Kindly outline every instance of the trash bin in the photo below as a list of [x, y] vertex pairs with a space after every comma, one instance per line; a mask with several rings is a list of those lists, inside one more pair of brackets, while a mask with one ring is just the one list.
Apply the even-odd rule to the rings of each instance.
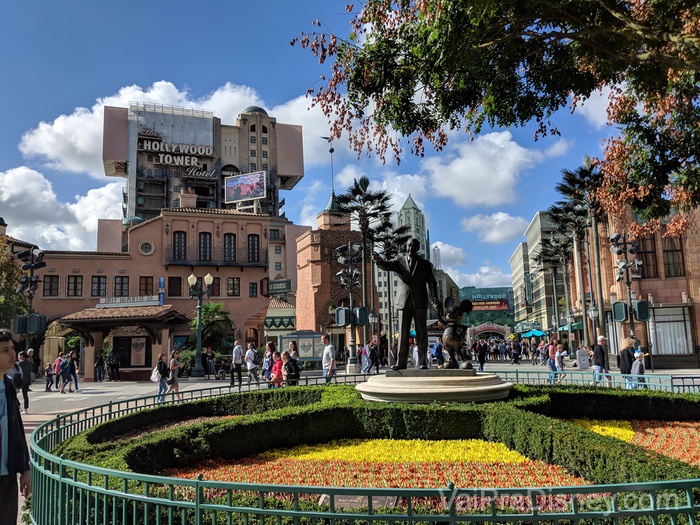
[[583, 349], [579, 349], [576, 353], [577, 367], [581, 370], [586, 370], [590, 368], [590, 359], [587, 351]]

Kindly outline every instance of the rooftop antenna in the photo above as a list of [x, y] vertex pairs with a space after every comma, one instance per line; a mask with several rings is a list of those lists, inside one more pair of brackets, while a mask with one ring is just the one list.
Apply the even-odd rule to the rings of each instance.
[[334, 193], [334, 177], [333, 156], [334, 150], [333, 146], [333, 142], [331, 138], [329, 137], [320, 137], [330, 143], [329, 153], [330, 153], [331, 175], [331, 179], [332, 193]]

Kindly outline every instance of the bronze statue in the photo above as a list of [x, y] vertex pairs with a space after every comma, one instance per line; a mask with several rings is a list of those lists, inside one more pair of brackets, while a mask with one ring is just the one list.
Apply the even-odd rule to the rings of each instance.
[[442, 338], [443, 344], [448, 351], [451, 360], [444, 362], [443, 368], [458, 368], [458, 360], [463, 362], [461, 368], [467, 369], [471, 369], [472, 365], [467, 360], [462, 346], [466, 337], [468, 327], [461, 324], [462, 316], [471, 312], [473, 307], [471, 301], [467, 300], [456, 302], [452, 297], [448, 297], [445, 301], [445, 308], [444, 317], [440, 314], [440, 319], [446, 326]]
[[426, 286], [429, 290], [434, 308], [441, 315], [442, 309], [437, 292], [437, 285], [432, 264], [418, 254], [419, 241], [413, 237], [406, 242], [406, 253], [398, 255], [394, 260], [383, 260], [377, 253], [372, 256], [380, 269], [395, 272], [399, 278], [394, 305], [397, 310], [399, 321], [398, 360], [391, 368], [397, 370], [407, 368], [411, 322], [414, 321], [418, 351], [420, 369], [427, 369], [427, 358], [428, 338], [427, 331], [428, 293]]

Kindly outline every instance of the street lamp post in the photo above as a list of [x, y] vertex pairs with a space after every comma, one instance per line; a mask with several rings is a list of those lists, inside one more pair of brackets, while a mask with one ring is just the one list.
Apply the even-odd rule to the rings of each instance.
[[[624, 280], [627, 287], [628, 311], [628, 316], [630, 331], [630, 336], [635, 340], [635, 335], [633, 313], [633, 296], [632, 281], [638, 280], [642, 278], [641, 272], [642, 260], [635, 257], [639, 250], [639, 246], [634, 242], [629, 239], [627, 234], [614, 233], [610, 238], [611, 246], [610, 251], [617, 256], [623, 255], [625, 259], [616, 259], [616, 270], [615, 282], [619, 282]], [[632, 254], [634, 257], [631, 261], [627, 254]]]
[[[592, 322], [593, 334], [593, 340], [597, 342], [596, 333], [596, 321], [598, 317], [599, 311], [595, 304], [594, 300], [591, 298], [591, 304], [589, 308], [587, 313]], [[591, 345], [595, 344], [592, 340]]]
[[211, 292], [211, 285], [213, 281], [212, 275], [208, 273], [204, 278], [204, 283], [207, 289], [203, 290], [201, 284], [193, 273], [187, 279], [190, 289], [190, 298], [197, 297], [197, 306], [196, 347], [195, 362], [189, 377], [193, 378], [200, 377], [204, 377], [204, 369], [201, 363], [202, 348], [202, 305], [204, 297], [209, 297]]
[[370, 313], [368, 318], [370, 322], [372, 329], [372, 336], [375, 337], [377, 333], [377, 325], [379, 318], [376, 313], [374, 309], [372, 309]]

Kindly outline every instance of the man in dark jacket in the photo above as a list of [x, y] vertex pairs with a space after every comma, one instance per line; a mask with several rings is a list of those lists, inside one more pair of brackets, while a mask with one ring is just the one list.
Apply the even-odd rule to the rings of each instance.
[[11, 330], [0, 329], [0, 375], [2, 379], [0, 385], [0, 523], [14, 524], [17, 520], [18, 508], [18, 485], [17, 478], [19, 474], [19, 485], [23, 495], [27, 497], [31, 490], [29, 466], [29, 455], [16, 392], [11, 380], [5, 376], [6, 372], [11, 369], [16, 360]]
[[602, 382], [603, 380], [603, 373], [608, 373], [606, 366], [606, 352], [604, 346], [606, 340], [605, 336], [601, 335], [597, 337], [597, 343], [594, 347], [593, 352], [593, 366], [595, 370], [595, 383]]

